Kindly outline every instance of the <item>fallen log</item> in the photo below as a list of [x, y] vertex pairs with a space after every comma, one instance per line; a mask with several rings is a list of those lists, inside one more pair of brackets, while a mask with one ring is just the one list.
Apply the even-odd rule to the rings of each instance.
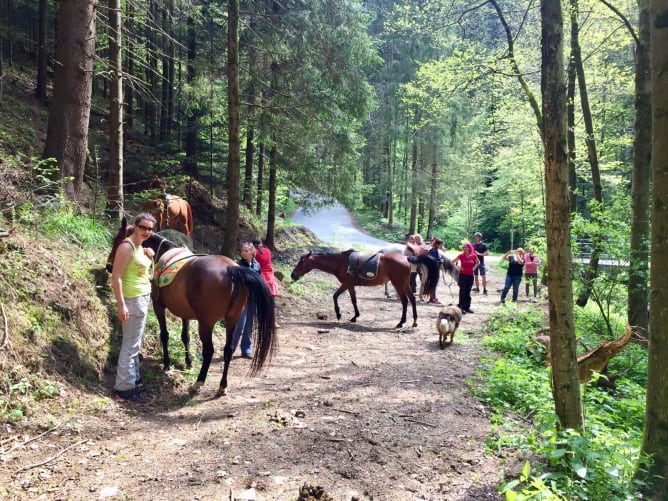
[[[605, 373], [609, 361], [624, 350], [631, 338], [633, 333], [631, 326], [627, 324], [626, 330], [624, 334], [615, 340], [607, 341], [597, 347], [587, 351], [577, 357], [579, 377], [580, 383], [584, 383], [590, 380], [595, 373]], [[546, 364], [551, 365], [550, 337], [542, 334], [550, 331], [549, 327], [544, 327], [539, 329], [531, 336], [531, 340], [546, 347], [547, 352], [546, 359]]]

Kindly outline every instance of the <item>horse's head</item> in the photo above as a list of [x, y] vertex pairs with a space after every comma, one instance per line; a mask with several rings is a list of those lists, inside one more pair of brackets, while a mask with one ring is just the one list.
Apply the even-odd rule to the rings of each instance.
[[106, 262], [106, 269], [110, 274], [113, 268], [113, 264], [118, 246], [129, 236], [131, 235], [134, 229], [134, 225], [128, 225], [126, 217], [122, 217], [121, 226], [119, 230], [112, 240], [112, 248]]
[[307, 273], [312, 270], [312, 266], [311, 261], [312, 252], [310, 252], [302, 256], [301, 256], [297, 264], [293, 270], [291, 274], [291, 278], [296, 281], [301, 277]]

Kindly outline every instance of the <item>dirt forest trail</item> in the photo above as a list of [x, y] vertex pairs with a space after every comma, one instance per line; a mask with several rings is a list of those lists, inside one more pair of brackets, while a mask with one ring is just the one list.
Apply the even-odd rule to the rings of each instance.
[[[65, 424], [3, 457], [0, 481], [6, 490], [0, 499], [86, 500], [91, 499], [210, 500], [296, 500], [303, 483], [320, 484], [335, 501], [494, 500], [502, 499], [495, 489], [507, 465], [487, 451], [485, 442], [491, 431], [486, 409], [470, 395], [468, 381], [474, 378], [484, 352], [481, 335], [490, 313], [498, 307], [498, 294], [474, 294], [471, 315], [465, 315], [452, 345], [440, 350], [434, 324], [439, 306], [418, 303], [419, 327], [393, 330], [401, 311], [397, 300], [384, 298], [382, 287], [357, 288], [361, 316], [355, 324], [347, 322], [353, 312], [347, 293], [340, 297], [343, 319], [335, 321], [331, 296], [336, 287], [331, 277], [316, 271], [301, 279], [306, 294], [302, 297], [278, 297], [280, 312], [279, 349], [268, 369], [255, 378], [247, 378], [248, 359], [234, 358], [230, 371], [229, 396], [214, 398], [221, 372], [223, 339], [216, 337], [216, 353], [206, 384], [198, 395], [189, 397], [186, 384], [174, 385], [174, 375], [159, 374], [151, 384], [148, 406], [137, 406], [114, 402], [106, 395], [83, 395], [81, 409]], [[438, 296], [444, 303], [455, 302], [458, 288], [439, 284]], [[491, 270], [490, 292], [501, 282], [501, 271]], [[146, 362], [158, 366], [160, 353], [149, 353]]]

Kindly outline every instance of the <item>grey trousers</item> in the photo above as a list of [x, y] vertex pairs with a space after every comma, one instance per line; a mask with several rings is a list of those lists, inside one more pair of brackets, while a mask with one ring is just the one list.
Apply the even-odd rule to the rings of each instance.
[[136, 383], [140, 377], [139, 367], [140, 363], [139, 356], [141, 349], [146, 321], [151, 300], [150, 295], [146, 295], [135, 298], [125, 299], [129, 314], [128, 320], [122, 324], [122, 342], [119, 354], [116, 377], [114, 387], [118, 391], [126, 391], [136, 388]]

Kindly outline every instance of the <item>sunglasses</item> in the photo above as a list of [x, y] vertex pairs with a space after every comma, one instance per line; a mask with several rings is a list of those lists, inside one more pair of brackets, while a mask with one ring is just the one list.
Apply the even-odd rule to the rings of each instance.
[[144, 231], [151, 232], [153, 232], [155, 228], [146, 226], [138, 224], [136, 226], [140, 229]]

